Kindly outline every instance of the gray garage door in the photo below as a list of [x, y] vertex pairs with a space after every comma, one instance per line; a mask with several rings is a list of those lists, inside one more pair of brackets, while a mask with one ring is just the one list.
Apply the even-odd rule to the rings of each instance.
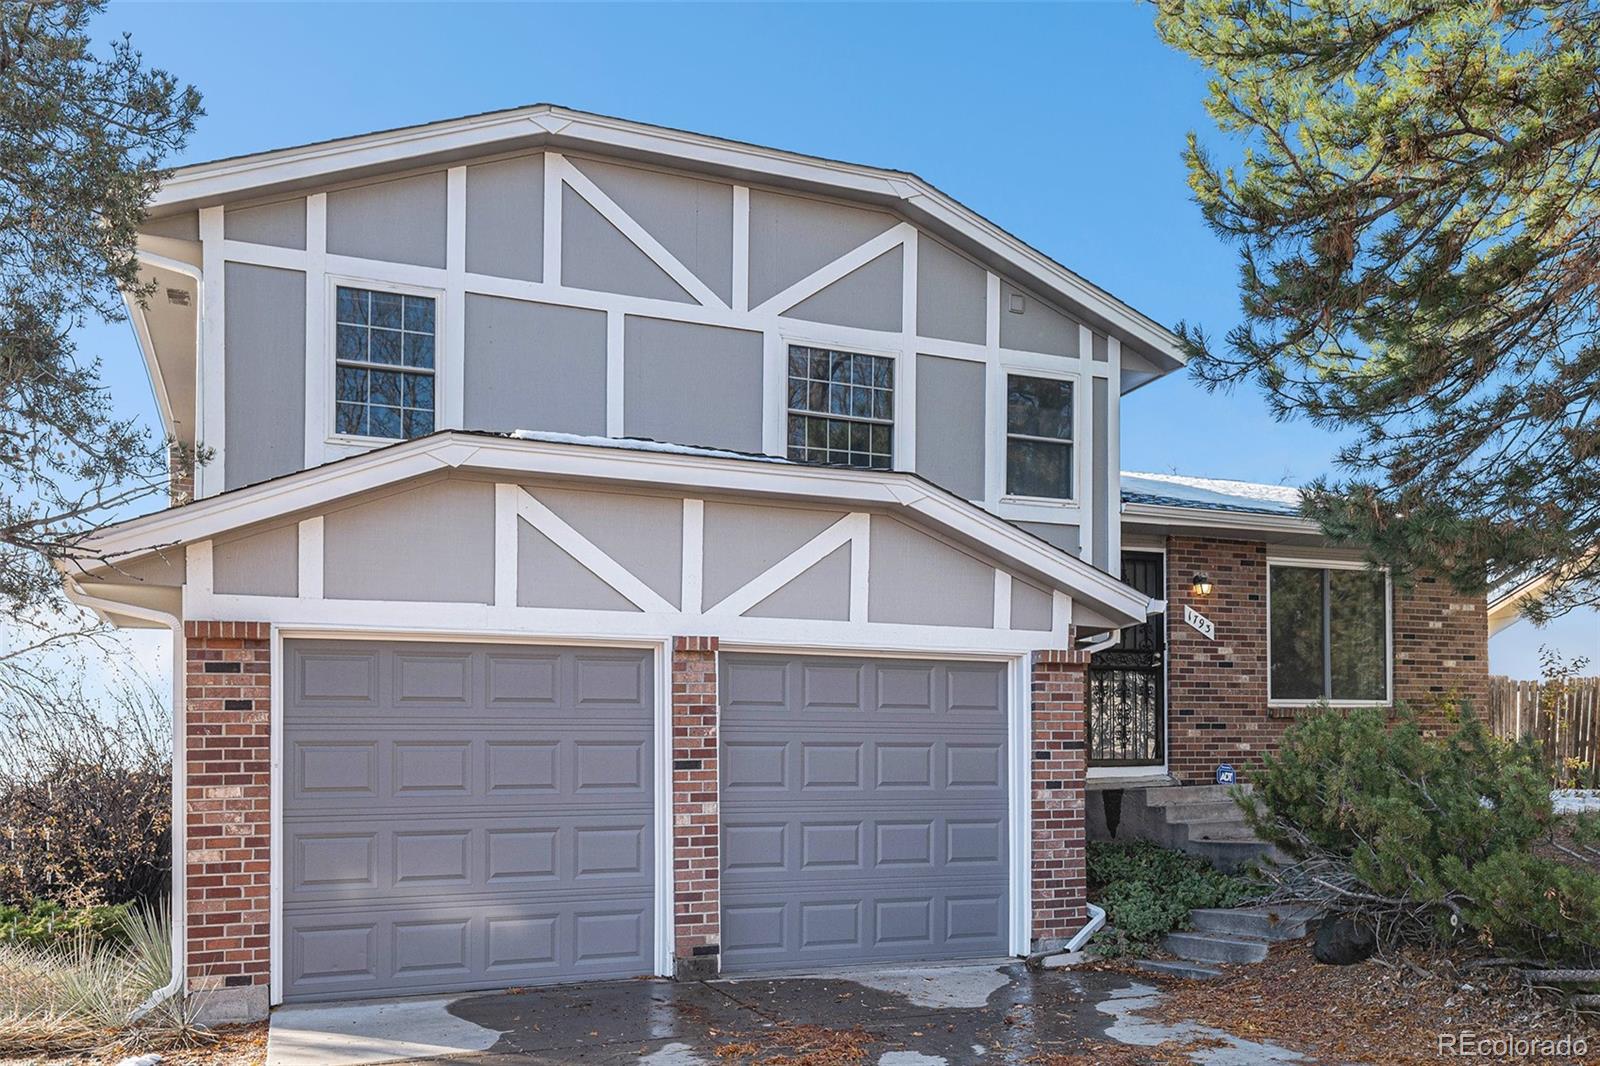
[[836, 963], [991, 956], [1007, 954], [1008, 894], [1005, 669], [996, 664], [729, 655], [722, 658], [722, 947], [724, 971], [797, 968]]
[[284, 993], [287, 1000], [458, 990], [649, 973], [653, 970], [652, 657], [645, 651], [346, 641], [286, 643], [283, 832]]

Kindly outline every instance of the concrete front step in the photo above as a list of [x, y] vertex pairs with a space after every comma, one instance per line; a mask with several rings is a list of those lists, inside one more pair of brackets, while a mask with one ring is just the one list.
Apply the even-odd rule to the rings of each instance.
[[1314, 907], [1265, 905], [1239, 908], [1194, 909], [1189, 913], [1193, 931], [1205, 934], [1244, 937], [1272, 941], [1291, 940], [1306, 936], [1318, 913]]
[[1253, 791], [1249, 783], [1237, 786], [1225, 785], [1189, 785], [1173, 788], [1151, 788], [1146, 791], [1146, 802], [1151, 806], [1184, 805], [1200, 802], [1232, 801], [1232, 792], [1234, 788], [1241, 788], [1246, 792]]
[[1214, 967], [1195, 962], [1159, 960], [1147, 960], [1135, 960], [1134, 965], [1138, 968], [1155, 973], [1187, 979], [1213, 979], [1222, 975], [1222, 971]]
[[1241, 820], [1206, 819], [1202, 820], [1187, 820], [1180, 823], [1186, 831], [1188, 840], [1228, 841], [1258, 843], [1262, 843], [1251, 828]]
[[1174, 932], [1163, 937], [1162, 947], [1171, 954], [1186, 960], [1215, 963], [1246, 963], [1263, 961], [1267, 956], [1268, 946], [1267, 941], [1251, 938], [1193, 932]]
[[1169, 803], [1162, 806], [1169, 821], [1230, 820], [1243, 824], [1244, 814], [1241, 808], [1231, 799], [1223, 800], [1197, 800]]

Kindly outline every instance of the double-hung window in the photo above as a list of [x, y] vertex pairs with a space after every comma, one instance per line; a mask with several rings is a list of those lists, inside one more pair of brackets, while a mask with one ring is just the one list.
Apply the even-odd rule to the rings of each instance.
[[1390, 600], [1386, 573], [1361, 569], [1272, 564], [1269, 569], [1270, 698], [1275, 701], [1304, 702], [1323, 700], [1339, 703], [1381, 703], [1390, 700]]
[[881, 469], [892, 468], [894, 364], [890, 357], [795, 345], [788, 350], [788, 458], [801, 462]]
[[1073, 499], [1073, 409], [1074, 397], [1072, 381], [1008, 374], [1007, 383], [1006, 491], [1007, 496], [1068, 500]]
[[335, 431], [341, 435], [405, 440], [433, 433], [435, 422], [435, 368], [436, 300], [430, 297], [338, 285], [335, 300]]

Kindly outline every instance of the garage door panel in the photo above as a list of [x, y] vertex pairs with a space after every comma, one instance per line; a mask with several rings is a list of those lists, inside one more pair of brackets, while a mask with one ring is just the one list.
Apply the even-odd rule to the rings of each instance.
[[284, 927], [286, 999], [441, 991], [651, 973], [654, 941], [653, 674], [649, 652], [408, 643], [288, 642], [285, 712]]
[[297, 810], [431, 806], [445, 795], [467, 803], [523, 808], [528, 802], [583, 797], [607, 802], [649, 804], [652, 796], [651, 737], [641, 732], [638, 719], [596, 718], [579, 725], [546, 725], [533, 718], [512, 729], [501, 722], [492, 728], [467, 721], [449, 730], [405, 728], [405, 739], [395, 738], [396, 724], [370, 723], [359, 728], [293, 725], [287, 744], [287, 794]]
[[767, 969], [884, 959], [901, 960], [1003, 954], [1008, 946], [1008, 864], [1005, 669], [999, 664], [728, 655], [723, 657], [725, 703], [722, 717], [723, 953], [725, 969]]
[[864, 816], [846, 806], [795, 813], [774, 810], [762, 813], [724, 813], [723, 869], [739, 885], [785, 885], [852, 877], [879, 883], [898, 877], [918, 880], [939, 872], [943, 876], [974, 876], [1003, 879], [1009, 874], [1005, 810], [964, 811], [959, 815], [933, 814], [909, 805], [897, 812]]
[[395, 813], [365, 816], [354, 824], [350, 818], [324, 818], [285, 824], [290, 873], [285, 886], [285, 902], [316, 901], [338, 898], [399, 898], [412, 894], [469, 896], [501, 886], [551, 887], [558, 891], [589, 893], [597, 888], [643, 889], [653, 884], [653, 820], [648, 812], [602, 815], [579, 809], [557, 817], [541, 811], [518, 817], [468, 817], [448, 812], [419, 817]]
[[822, 887], [771, 895], [724, 894], [722, 919], [724, 968], [729, 971], [792, 968], [878, 961], [919, 960], [1004, 954], [1008, 904], [1003, 890], [974, 884], [929, 890], [925, 884], [886, 885], [861, 893], [850, 887]]
[[381, 915], [331, 908], [296, 915], [286, 927], [286, 982], [298, 998], [360, 996], [398, 992], [430, 992], [502, 984], [535, 984], [651, 972], [653, 948], [652, 901], [647, 898], [602, 898], [581, 902], [534, 898], [523, 902], [481, 901], [469, 912], [438, 902], [396, 907]]

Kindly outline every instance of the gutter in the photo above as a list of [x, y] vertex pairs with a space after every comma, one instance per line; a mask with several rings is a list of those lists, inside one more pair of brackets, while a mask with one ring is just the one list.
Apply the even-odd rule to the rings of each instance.
[[184, 697], [184, 668], [187, 660], [183, 622], [178, 617], [156, 609], [119, 603], [85, 593], [74, 580], [67, 578], [63, 583], [67, 598], [72, 602], [101, 614], [109, 612], [163, 624], [171, 630], [173, 662], [171, 837], [171, 904], [170, 908], [172, 972], [167, 983], [155, 991], [129, 1015], [129, 1023], [138, 1022], [163, 1002], [182, 993], [186, 966], [186, 887], [184, 850], [186, 839], [186, 824], [184, 796], [186, 785], [186, 761]]

